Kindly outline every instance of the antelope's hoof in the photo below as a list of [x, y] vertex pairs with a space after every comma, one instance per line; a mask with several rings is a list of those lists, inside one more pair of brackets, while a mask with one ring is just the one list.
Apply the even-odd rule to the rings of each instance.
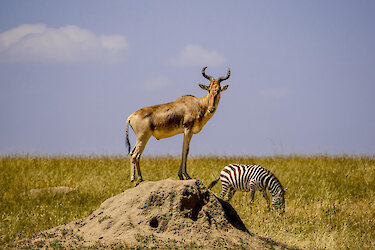
[[135, 187], [136, 187], [142, 182], [144, 181], [141, 179], [139, 180], [135, 183]]

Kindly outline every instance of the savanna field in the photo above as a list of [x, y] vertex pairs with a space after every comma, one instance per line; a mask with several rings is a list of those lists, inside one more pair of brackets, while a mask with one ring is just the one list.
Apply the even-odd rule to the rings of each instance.
[[[268, 211], [265, 201], [260, 192], [256, 193], [254, 204], [250, 207], [248, 193], [237, 192], [231, 202], [250, 232], [296, 248], [361, 249], [375, 248], [375, 157], [355, 156], [295, 156], [273, 157], [189, 157], [188, 162], [188, 172], [193, 178], [201, 180], [206, 186], [217, 177], [224, 166], [230, 163], [258, 164], [272, 171], [288, 190], [286, 194], [286, 213], [280, 216], [276, 210]], [[41, 231], [88, 216], [94, 210], [105, 200], [134, 186], [129, 181], [129, 159], [121, 157], [46, 157], [24, 156], [0, 156], [0, 247], [10, 242], [28, 237]], [[141, 164], [143, 178], [147, 181], [155, 181], [177, 176], [180, 161], [180, 157], [142, 157]], [[33, 189], [40, 189], [59, 186], [70, 187], [73, 191], [66, 193], [43, 192], [36, 194], [29, 191]], [[213, 192], [219, 195], [221, 191], [220, 183], [213, 188]]]

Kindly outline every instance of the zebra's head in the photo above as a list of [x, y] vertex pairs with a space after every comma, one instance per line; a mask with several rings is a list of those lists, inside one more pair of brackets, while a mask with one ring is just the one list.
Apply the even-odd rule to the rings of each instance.
[[277, 208], [282, 209], [282, 212], [285, 212], [285, 201], [284, 196], [287, 189], [281, 189], [276, 195], [272, 197], [272, 201], [271, 204]]

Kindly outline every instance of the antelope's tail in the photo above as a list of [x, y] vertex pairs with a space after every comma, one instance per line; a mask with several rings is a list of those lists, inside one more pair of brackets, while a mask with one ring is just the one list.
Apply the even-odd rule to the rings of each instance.
[[128, 154], [130, 153], [130, 149], [131, 147], [129, 139], [129, 135], [128, 133], [130, 120], [130, 116], [129, 116], [126, 123], [126, 143], [128, 150]]
[[220, 179], [220, 175], [218, 178], [211, 182], [207, 188], [210, 189], [214, 187]]

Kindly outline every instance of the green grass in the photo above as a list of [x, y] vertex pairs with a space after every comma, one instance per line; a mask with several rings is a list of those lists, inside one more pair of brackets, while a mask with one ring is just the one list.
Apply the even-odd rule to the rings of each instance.
[[[259, 164], [273, 172], [288, 190], [286, 196], [286, 212], [282, 217], [274, 210], [268, 211], [264, 200], [260, 193], [256, 194], [255, 203], [250, 207], [248, 193], [237, 192], [231, 202], [250, 231], [264, 237], [290, 245], [303, 248], [328, 248], [333, 249], [352, 248], [359, 249], [375, 247], [375, 158], [371, 157], [327, 156], [313, 156], [309, 157], [290, 156], [257, 158], [247, 157], [204, 157], [188, 158], [188, 172], [193, 178], [200, 179], [207, 185], [218, 176], [222, 168], [229, 163]], [[21, 156], [2, 156], [0, 160], [0, 245], [35, 234], [40, 231], [87, 216], [106, 199], [132, 187], [129, 181], [129, 158], [113, 157], [43, 157]], [[140, 161], [144, 180], [160, 180], [172, 177], [176, 178], [180, 160], [176, 157], [145, 157]], [[69, 186], [76, 190], [67, 194], [55, 194], [47, 193], [35, 196], [28, 193], [31, 189], [51, 187], [56, 186]], [[216, 194], [220, 195], [221, 187], [220, 182], [212, 189]]]

